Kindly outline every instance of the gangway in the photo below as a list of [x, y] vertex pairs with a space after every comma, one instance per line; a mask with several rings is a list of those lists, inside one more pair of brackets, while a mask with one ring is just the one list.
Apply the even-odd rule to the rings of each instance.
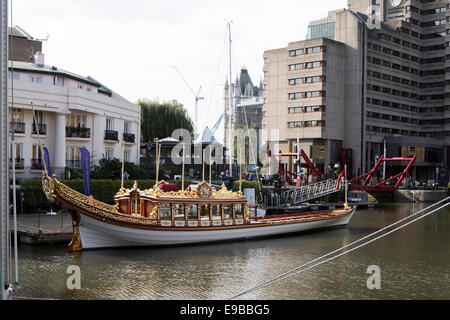
[[344, 180], [343, 181], [344, 170], [337, 180], [330, 179], [310, 184], [303, 186], [290, 189], [282, 192], [281, 197], [280, 205], [295, 205], [315, 199], [320, 197], [339, 192], [342, 189]]

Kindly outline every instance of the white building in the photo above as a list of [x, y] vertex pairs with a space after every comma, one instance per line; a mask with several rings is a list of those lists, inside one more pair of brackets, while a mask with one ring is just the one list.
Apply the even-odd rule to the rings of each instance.
[[[14, 61], [9, 63], [9, 100], [10, 130], [14, 129], [14, 149], [10, 144], [10, 159], [15, 159], [17, 179], [39, 176], [42, 171], [44, 157], [39, 150], [38, 128], [42, 145], [49, 149], [51, 171], [61, 177], [68, 168], [80, 168], [80, 148], [84, 147], [89, 150], [91, 158], [91, 166], [96, 164], [103, 158], [111, 159], [116, 158], [122, 159], [122, 144], [124, 149], [124, 160], [139, 165], [140, 126], [141, 116], [140, 107], [126, 100], [91, 77], [84, 77], [52, 66], [44, 65], [44, 54], [36, 54], [34, 63]], [[37, 127], [33, 120], [32, 104], [34, 108], [37, 124]]]

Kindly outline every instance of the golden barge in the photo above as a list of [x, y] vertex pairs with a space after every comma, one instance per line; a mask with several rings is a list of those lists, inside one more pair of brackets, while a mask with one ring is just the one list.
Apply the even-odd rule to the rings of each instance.
[[276, 216], [257, 217], [258, 206], [249, 204], [241, 192], [228, 191], [224, 185], [218, 190], [205, 181], [185, 190], [178, 190], [163, 180], [150, 189], [140, 191], [136, 182], [131, 189], [121, 188], [115, 196], [116, 205], [110, 205], [79, 193], [60, 182], [54, 175], [50, 178], [45, 171], [42, 179], [43, 191], [48, 199], [66, 209], [72, 215], [73, 235], [69, 248], [71, 252], [87, 249], [122, 247], [181, 245], [273, 236], [302, 231], [347, 225], [357, 207], [348, 207], [311, 213], [304, 213]]

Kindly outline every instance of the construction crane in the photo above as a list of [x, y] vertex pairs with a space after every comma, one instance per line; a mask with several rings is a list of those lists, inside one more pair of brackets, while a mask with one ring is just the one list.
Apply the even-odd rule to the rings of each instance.
[[204, 100], [204, 97], [202, 97], [201, 98], [200, 93], [202, 87], [201, 85], [197, 93], [195, 93], [195, 92], [185, 79], [177, 68], [173, 65], [172, 66], [182, 79], [194, 95], [195, 97], [195, 105], [194, 124], [194, 130], [196, 134], [199, 133], [198, 130], [198, 104], [199, 100]]

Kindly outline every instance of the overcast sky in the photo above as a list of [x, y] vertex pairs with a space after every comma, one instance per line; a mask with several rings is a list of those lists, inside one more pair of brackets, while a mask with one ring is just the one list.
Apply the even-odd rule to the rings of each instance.
[[[126, 1], [108, 0], [13, 0], [13, 24], [20, 26], [35, 38], [45, 38], [49, 33], [49, 40], [42, 45], [46, 63], [85, 76], [90, 75], [132, 102], [140, 98], [167, 100], [176, 99], [188, 109], [190, 115], [194, 120], [194, 95], [172, 66], [176, 66], [196, 93], [202, 85], [201, 95], [206, 99], [199, 103], [199, 125], [212, 127], [223, 111], [223, 86], [228, 73], [228, 38], [226, 21], [232, 20], [232, 70], [234, 80], [244, 64], [247, 68], [254, 83], [258, 85], [262, 76], [263, 54], [265, 50], [284, 47], [290, 42], [305, 39], [309, 21], [326, 17], [329, 11], [346, 7], [347, 0], [230, 0], [226, 1], [208, 0], [130, 0]], [[222, 126], [216, 134], [221, 140]]]

